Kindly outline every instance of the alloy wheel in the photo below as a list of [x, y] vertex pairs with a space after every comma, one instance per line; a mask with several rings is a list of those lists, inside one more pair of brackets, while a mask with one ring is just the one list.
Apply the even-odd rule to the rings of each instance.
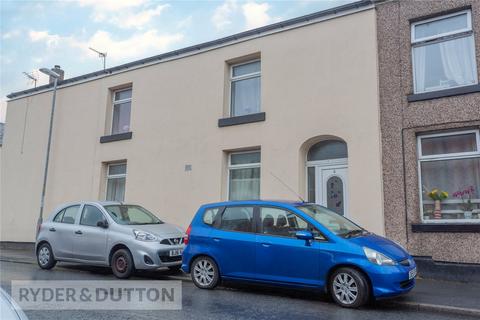
[[336, 298], [344, 304], [348, 305], [353, 304], [357, 300], [358, 294], [358, 286], [354, 278], [350, 275], [346, 273], [340, 273], [335, 276], [333, 283], [333, 288]]
[[40, 249], [38, 256], [39, 263], [43, 266], [45, 266], [49, 263], [50, 259], [50, 250], [45, 246]]
[[117, 272], [123, 273], [127, 270], [128, 264], [127, 260], [124, 256], [120, 256], [116, 259], [115, 263], [116, 269], [119, 271]]
[[194, 275], [195, 279], [200, 285], [204, 286], [208, 286], [213, 282], [214, 278], [214, 274], [215, 270], [213, 266], [208, 260], [202, 259], [195, 264], [194, 269]]

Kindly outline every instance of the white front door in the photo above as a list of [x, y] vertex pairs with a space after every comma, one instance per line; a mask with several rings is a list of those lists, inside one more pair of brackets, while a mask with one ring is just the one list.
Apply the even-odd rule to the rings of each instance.
[[343, 165], [341, 166], [316, 166], [316, 202], [341, 215], [346, 215], [348, 211], [347, 178], [347, 167]]

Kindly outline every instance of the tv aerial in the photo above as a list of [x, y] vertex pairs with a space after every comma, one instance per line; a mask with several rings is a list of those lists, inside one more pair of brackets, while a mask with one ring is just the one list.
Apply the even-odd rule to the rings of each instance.
[[37, 82], [37, 77], [35, 77], [33, 73], [22, 72], [26, 77], [32, 81], [33, 81], [34, 85], [35, 89], [36, 88]]
[[89, 47], [90, 50], [98, 54], [98, 57], [103, 59], [103, 70], [107, 69], [106, 68], [106, 60], [107, 52], [101, 52], [91, 47]]

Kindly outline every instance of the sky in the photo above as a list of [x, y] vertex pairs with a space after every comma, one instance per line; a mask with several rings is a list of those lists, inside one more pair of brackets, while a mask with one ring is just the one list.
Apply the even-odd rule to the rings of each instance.
[[65, 72], [65, 79], [103, 69], [102, 60], [89, 47], [107, 53], [107, 68], [229, 35], [265, 25], [344, 4], [354, 0], [328, 0], [270, 1], [265, 0], [171, 1], [128, 0], [16, 1], [0, 0], [0, 122], [4, 122], [6, 113], [6, 95], [12, 92], [34, 87], [34, 83], [22, 73], [26, 72], [38, 79], [37, 85], [48, 83], [48, 78], [38, 71], [39, 68], [60, 65]]

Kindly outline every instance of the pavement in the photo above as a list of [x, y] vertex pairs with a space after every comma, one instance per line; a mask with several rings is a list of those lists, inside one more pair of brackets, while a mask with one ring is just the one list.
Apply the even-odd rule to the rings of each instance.
[[[422, 320], [428, 319], [429, 315], [433, 314], [437, 315], [432, 319], [440, 319], [440, 315], [444, 315], [448, 319], [459, 319], [463, 317], [480, 317], [480, 283], [468, 283], [441, 281], [419, 278], [415, 287], [409, 294], [391, 299], [377, 301], [366, 310], [378, 310], [379, 315], [390, 310], [398, 310], [403, 313], [423, 314], [426, 316]], [[0, 249], [0, 268], [3, 287], [9, 279], [38, 279], [37, 273], [50, 276], [56, 274], [48, 271], [40, 270], [36, 264], [34, 253], [30, 250]], [[243, 299], [244, 294], [262, 294], [262, 300], [275, 300], [279, 294], [282, 299], [286, 296], [296, 298], [295, 304], [299, 304], [298, 293], [280, 289], [243, 287], [233, 284], [233, 286], [223, 287], [221, 291], [240, 290], [243, 294], [235, 299]], [[75, 277], [79, 274], [85, 274], [87, 279], [93, 278], [104, 279], [105, 277], [115, 279], [108, 268], [96, 267], [59, 263], [53, 270], [62, 270], [62, 273], [74, 273]], [[196, 297], [200, 292], [203, 296], [204, 290], [196, 290], [191, 282], [190, 277], [182, 273], [175, 273], [167, 270], [158, 272], [140, 272], [134, 276], [139, 279], [172, 280], [183, 280], [184, 294], [192, 289]], [[316, 300], [311, 293], [299, 293], [299, 299]], [[328, 297], [323, 297], [324, 303], [329, 306], [337, 307], [329, 301]], [[335, 315], [341, 315], [343, 311], [336, 309]], [[26, 273], [18, 272], [24, 269]], [[207, 290], [206, 295], [212, 294]], [[356, 319], [363, 318], [356, 315]], [[59, 279], [55, 277], [51, 279]], [[374, 317], [366, 317], [369, 319]]]

